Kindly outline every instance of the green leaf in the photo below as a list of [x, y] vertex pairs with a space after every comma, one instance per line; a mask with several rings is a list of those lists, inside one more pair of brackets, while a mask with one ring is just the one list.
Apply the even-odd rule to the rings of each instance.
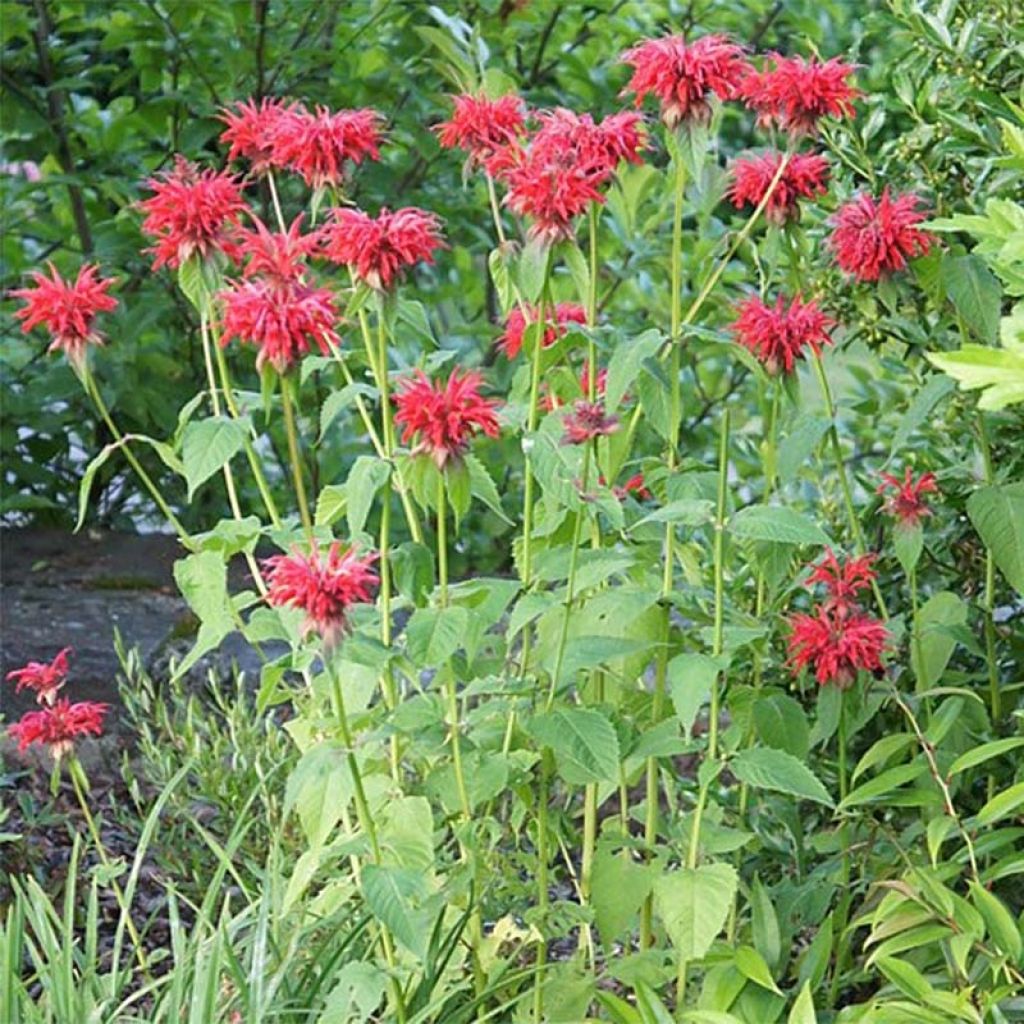
[[930, 416], [935, 406], [955, 388], [954, 382], [947, 376], [934, 373], [917, 393], [897, 427], [890, 450], [890, 460], [906, 443], [913, 434]]
[[539, 238], [533, 238], [523, 248], [517, 267], [517, 274], [520, 290], [525, 301], [536, 304], [540, 298], [546, 275], [549, 262], [549, 245]]
[[890, 796], [907, 783], [915, 780], [927, 770], [927, 765], [919, 760], [909, 764], [896, 766], [883, 772], [868, 782], [850, 792], [841, 802], [839, 806], [840, 810], [881, 799]]
[[700, 526], [712, 520], [714, 512], [714, 502], [702, 499], [685, 498], [674, 501], [652, 512], [636, 522], [630, 529], [632, 530], [642, 525], [653, 522], [658, 523], [674, 523], [691, 527]]
[[894, 551], [899, 562], [905, 573], [909, 575], [916, 566], [923, 548], [923, 529], [920, 523], [909, 523], [897, 522], [893, 529], [893, 539]]
[[1014, 589], [1024, 596], [1024, 480], [999, 486], [983, 487], [973, 493], [967, 501], [967, 511], [973, 525], [991, 553], [996, 565]]
[[200, 627], [193, 648], [176, 668], [175, 677], [179, 677], [189, 670], [201, 656], [217, 647], [225, 637], [235, 630], [236, 626], [227, 586], [227, 567], [221, 555], [214, 551], [203, 551], [174, 562], [173, 574], [179, 590], [200, 622]]
[[788, 695], [779, 693], [760, 696], [753, 705], [753, 721], [759, 739], [765, 746], [785, 751], [800, 760], [806, 757], [810, 747], [810, 730], [805, 711], [798, 701]]
[[918, 611], [918, 623], [920, 654], [918, 670], [918, 692], [929, 689], [941, 680], [956, 644], [954, 627], [961, 626], [967, 621], [967, 607], [960, 597], [948, 591], [940, 591], [932, 596]]
[[1024, 950], [1024, 940], [1013, 916], [1000, 899], [975, 881], [970, 881], [971, 899], [985, 921], [988, 933], [997, 949], [1009, 957], [1011, 963], [1018, 963]]
[[729, 531], [736, 537], [759, 541], [771, 541], [780, 543], [800, 545], [826, 545], [830, 543], [829, 537], [808, 517], [802, 513], [782, 506], [762, 505], [748, 506], [734, 514], [728, 525]]
[[348, 767], [346, 751], [340, 742], [329, 740], [321, 742], [305, 751], [289, 777], [286, 788], [284, 810], [286, 815], [295, 809], [309, 844], [314, 847], [322, 845], [340, 818], [343, 809], [352, 797], [352, 783]]
[[411, 616], [406, 631], [406, 639], [409, 656], [417, 667], [439, 667], [446, 663], [461, 645], [469, 623], [469, 610], [458, 606], [446, 608], [420, 608]]
[[1018, 748], [1024, 745], [1024, 737], [1012, 737], [986, 743], [964, 753], [955, 760], [948, 770], [949, 775], [954, 775]]
[[390, 560], [396, 586], [401, 594], [415, 606], [420, 607], [425, 605], [434, 586], [434, 557], [431, 549], [422, 544], [409, 541], [392, 550]]
[[826, 789], [806, 765], [785, 751], [770, 748], [756, 747], [740, 751], [730, 762], [730, 769], [739, 780], [753, 787], [781, 792], [803, 799], [811, 800], [832, 807], [833, 802]]
[[188, 499], [191, 500], [199, 486], [225, 465], [242, 447], [247, 437], [247, 428], [244, 422], [221, 416], [188, 423], [184, 430], [182, 442], [182, 458], [188, 490]]
[[1009, 405], [1024, 401], [1024, 352], [969, 344], [952, 353], [925, 353], [930, 362], [955, 379], [963, 390], [982, 390], [978, 403], [980, 409], [997, 411]]
[[248, 516], [239, 520], [231, 519], [224, 519], [217, 523], [213, 530], [192, 537], [199, 550], [216, 551], [225, 559], [240, 553], [253, 550], [260, 536], [262, 527], [258, 516]]
[[592, 903], [602, 944], [608, 948], [625, 934], [652, 889], [659, 872], [655, 865], [642, 865], [633, 860], [629, 851], [615, 852], [609, 844], [603, 843], [598, 847], [594, 860], [592, 878]]
[[631, 340], [622, 340], [617, 343], [609, 360], [605, 399], [606, 408], [610, 414], [618, 409], [626, 392], [633, 384], [645, 360], [653, 356], [659, 349], [663, 341], [663, 335], [657, 329], [649, 329]]
[[741, 946], [735, 951], [734, 962], [740, 973], [761, 987], [782, 995], [772, 976], [770, 969], [762, 956], [752, 946]]
[[814, 453], [830, 424], [829, 419], [805, 412], [797, 420], [792, 428], [778, 448], [777, 454], [778, 474], [781, 481], [788, 483], [795, 479], [802, 468], [806, 466]]
[[383, 969], [368, 961], [352, 960], [343, 965], [333, 976], [333, 985], [323, 1005], [317, 1024], [350, 1024], [372, 1020], [384, 997], [388, 986], [388, 975]]
[[880, 957], [877, 961], [877, 966], [890, 982], [911, 999], [927, 1003], [931, 1000], [934, 993], [932, 988], [923, 975], [908, 963], [893, 957]]
[[326, 485], [321, 491], [317, 499], [315, 513], [315, 525], [320, 526], [330, 526], [344, 513], [347, 502], [347, 492], [344, 484]]
[[618, 781], [620, 754], [618, 738], [608, 718], [597, 710], [578, 707], [559, 708], [533, 718], [527, 725], [528, 732], [541, 744], [550, 747], [555, 755], [559, 773], [566, 782], [580, 785], [604, 781]]
[[683, 653], [672, 659], [667, 667], [667, 678], [672, 702], [687, 739], [691, 738], [691, 730], [701, 707], [709, 699], [712, 687], [722, 667], [719, 660], [700, 653]]
[[814, 1007], [810, 982], [805, 982], [787, 1017], [787, 1024], [817, 1024], [817, 1019]]
[[775, 969], [779, 967], [782, 957], [781, 935], [777, 917], [770, 892], [761, 882], [756, 875], [751, 891], [751, 901], [752, 931], [755, 947], [770, 968]]
[[363, 531], [369, 511], [377, 493], [390, 477], [390, 468], [388, 463], [374, 456], [362, 455], [356, 459], [350, 471], [345, 483], [347, 523], [350, 535], [357, 535]]
[[507, 515], [502, 507], [501, 498], [494, 482], [483, 463], [475, 456], [471, 454], [466, 454], [463, 460], [469, 472], [469, 480], [471, 493], [481, 501], [507, 525], [512, 525], [512, 521]]
[[426, 877], [422, 871], [368, 864], [363, 867], [361, 885], [366, 904], [374, 915], [392, 934], [394, 938], [420, 959], [425, 958], [431, 931], [431, 915], [422, 907], [427, 898]]
[[391, 799], [384, 805], [378, 824], [380, 846], [383, 864], [424, 872], [431, 870], [434, 864], [433, 819], [430, 803], [424, 796], [404, 796]]
[[976, 817], [976, 821], [979, 826], [987, 826], [1011, 814], [1024, 803], [1024, 782], [1020, 782], [997, 794], [983, 806]]
[[320, 419], [320, 440], [323, 440], [331, 426], [340, 414], [350, 406], [355, 404], [357, 397], [362, 396], [373, 398], [377, 396], [377, 389], [367, 384], [355, 382], [330, 393], [321, 406]]
[[675, 949], [678, 960], [691, 961], [702, 959], [725, 924], [737, 887], [738, 877], [734, 867], [724, 863], [708, 863], [694, 869], [684, 868], [660, 877], [654, 887], [655, 908]]
[[974, 333], [984, 342], [992, 345], [997, 341], [1002, 292], [999, 282], [979, 256], [970, 255], [957, 257], [947, 257], [943, 260], [942, 277], [948, 295], [958, 313]]

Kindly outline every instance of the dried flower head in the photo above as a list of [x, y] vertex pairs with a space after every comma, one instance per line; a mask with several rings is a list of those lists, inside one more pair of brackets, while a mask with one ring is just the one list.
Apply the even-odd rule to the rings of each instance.
[[333, 112], [323, 106], [317, 106], [313, 113], [300, 106], [281, 112], [273, 130], [270, 162], [273, 166], [285, 168], [302, 176], [308, 186], [316, 189], [330, 185], [337, 186], [343, 184], [346, 163], [360, 164], [364, 159], [378, 159], [381, 138], [379, 113], [371, 109], [342, 110]]
[[453, 97], [454, 108], [451, 118], [435, 127], [440, 144], [443, 148], [460, 148], [468, 154], [471, 163], [484, 164], [504, 147], [515, 143], [525, 132], [524, 102], [516, 95], [505, 95], [493, 100], [483, 95], [462, 94]]
[[770, 374], [791, 373], [808, 348], [818, 355], [823, 347], [831, 342], [829, 331], [834, 322], [811, 300], [804, 302], [798, 294], [787, 305], [785, 296], [779, 295], [773, 305], [768, 305], [754, 295], [738, 307], [738, 317], [730, 327], [738, 342], [756, 356]]
[[854, 114], [853, 102], [860, 94], [848, 81], [855, 71], [854, 67], [836, 58], [823, 62], [816, 58], [789, 57], [773, 54], [771, 58], [772, 66], [760, 72], [753, 71], [743, 81], [740, 94], [757, 114], [761, 125], [774, 124], [794, 135], [814, 133], [822, 117], [850, 117]]
[[35, 692], [37, 701], [41, 704], [51, 705], [55, 702], [57, 693], [65, 683], [68, 670], [68, 657], [73, 648], [67, 647], [58, 653], [50, 663], [30, 661], [24, 667], [9, 672], [6, 677], [8, 681], [16, 684], [16, 693], [28, 688]]
[[918, 526], [922, 519], [933, 514], [923, 495], [930, 493], [938, 494], [939, 490], [933, 473], [925, 472], [915, 481], [909, 466], [905, 470], [903, 480], [887, 473], [880, 473], [883, 482], [877, 488], [877, 494], [888, 494], [882, 506], [884, 512], [894, 518], [903, 526], [912, 527]]
[[820, 607], [811, 614], [796, 614], [790, 618], [791, 633], [788, 640], [789, 662], [795, 672], [807, 667], [812, 668], [819, 685], [833, 684], [842, 689], [848, 688], [854, 682], [859, 671], [877, 671], [881, 669], [881, 657], [888, 639], [886, 628], [881, 621], [858, 611], [846, 613], [834, 608]]
[[58, 698], [52, 705], [24, 714], [20, 720], [9, 727], [8, 734], [18, 742], [19, 750], [23, 751], [33, 744], [47, 745], [52, 756], [57, 759], [71, 751], [76, 740], [86, 735], [101, 735], [104, 716], [109, 710], [109, 704], [87, 701], [72, 703], [64, 698]]
[[[526, 328], [536, 322], [541, 312], [537, 306], [527, 306], [527, 314], [517, 305], [512, 308], [506, 318], [504, 332], [497, 342], [497, 346], [510, 359], [514, 359], [522, 349]], [[544, 333], [542, 344], [546, 349], [566, 334], [568, 323], [585, 324], [587, 317], [585, 309], [581, 305], [570, 303], [558, 303], [554, 309], [554, 318], [550, 317], [551, 309], [547, 310], [547, 328]]]
[[[826, 192], [830, 166], [824, 156], [813, 154], [793, 154], [773, 189], [764, 209], [766, 218], [777, 225], [799, 217], [798, 200], [813, 198]], [[767, 193], [778, 172], [783, 156], [775, 151], [757, 156], [737, 159], [731, 167], [732, 181], [727, 194], [737, 209], [747, 206], [756, 207]]]

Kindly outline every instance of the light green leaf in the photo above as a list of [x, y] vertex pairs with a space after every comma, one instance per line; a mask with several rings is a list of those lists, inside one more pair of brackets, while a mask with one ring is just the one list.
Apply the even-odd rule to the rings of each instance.
[[805, 412], [798, 419], [783, 441], [778, 447], [777, 460], [779, 478], [784, 482], [789, 482], [795, 479], [802, 468], [807, 465], [830, 424], [829, 419]]
[[363, 531], [370, 508], [377, 493], [389, 478], [390, 470], [388, 463], [374, 456], [362, 455], [356, 459], [350, 471], [345, 483], [347, 523], [350, 535], [357, 535]]
[[764, 747], [753, 747], [739, 752], [730, 763], [730, 769], [739, 780], [753, 787], [781, 792], [803, 799], [811, 800], [832, 807], [833, 802], [824, 786], [805, 764], [785, 751]]
[[997, 949], [1009, 957], [1011, 963], [1019, 963], [1024, 946], [1024, 940], [1014, 917], [998, 897], [973, 880], [970, 884], [972, 901], [984, 919], [989, 935]]
[[601, 941], [607, 949], [625, 933], [652, 889], [659, 872], [655, 865], [642, 865], [633, 860], [628, 851], [614, 851], [609, 844], [601, 844], [595, 854], [592, 877], [592, 902]]
[[659, 349], [664, 339], [659, 330], [650, 329], [630, 340], [623, 339], [617, 343], [609, 360], [605, 400], [607, 410], [611, 413], [618, 409], [625, 394], [633, 384], [645, 360], [653, 356]]
[[438, 667], [447, 662], [460, 646], [469, 623], [469, 610], [455, 606], [447, 608], [420, 608], [411, 616], [406, 631], [406, 639], [409, 656], [418, 667]]
[[830, 539], [813, 520], [802, 513], [782, 506], [751, 505], [734, 514], [727, 527], [733, 536], [746, 539], [800, 545], [825, 545], [830, 543]]
[[565, 707], [537, 716], [528, 722], [527, 729], [538, 742], [551, 748], [555, 755], [559, 773], [568, 783], [580, 785], [603, 781], [618, 781], [620, 756], [618, 739], [614, 729], [606, 716], [597, 710], [578, 707]]
[[932, 596], [919, 610], [918, 619], [920, 662], [918, 669], [918, 692], [929, 689], [941, 680], [956, 644], [955, 627], [962, 626], [967, 620], [967, 608], [961, 598], [949, 591], [940, 591]]
[[735, 951], [734, 962], [740, 973], [756, 984], [780, 995], [782, 994], [774, 981], [770, 968], [758, 951], [750, 946], [741, 946]]
[[983, 806], [976, 817], [976, 821], [979, 826], [985, 827], [1011, 814], [1024, 803], [1024, 782], [1020, 782], [997, 794]]
[[700, 709], [709, 698], [713, 684], [722, 668], [719, 660], [703, 654], [686, 652], [673, 658], [667, 667], [668, 684], [672, 702], [687, 739], [690, 739], [692, 728]]
[[654, 892], [656, 910], [680, 960], [693, 961], [703, 958], [724, 926], [737, 888], [738, 877], [734, 867], [724, 863], [708, 863], [694, 869], [684, 868], [663, 876], [655, 883]]
[[1024, 737], [1012, 737], [986, 743], [964, 753], [953, 762], [948, 771], [949, 775], [954, 775], [1018, 748], [1024, 745]]
[[996, 565], [1008, 581], [1020, 594], [1024, 594], [1024, 480], [998, 486], [983, 487], [973, 493], [967, 501], [967, 510], [972, 523], [991, 553]]
[[346, 409], [356, 403], [356, 399], [360, 396], [375, 398], [378, 390], [367, 384], [355, 382], [336, 391], [332, 391], [323, 402], [320, 413], [320, 440], [322, 440], [339, 415]]
[[1002, 287], [979, 256], [944, 257], [942, 268], [943, 281], [948, 295], [959, 314], [969, 327], [982, 341], [993, 345], [997, 339]]
[[674, 501], [650, 513], [639, 520], [630, 528], [631, 530], [648, 523], [672, 523], [692, 527], [700, 526], [712, 520], [714, 512], [714, 503], [707, 500], [686, 498]]
[[247, 426], [241, 421], [221, 416], [190, 422], [185, 428], [182, 441], [182, 457], [188, 489], [188, 497], [190, 501], [198, 487], [226, 464], [243, 447], [247, 434]]
[[363, 867], [361, 885], [366, 904], [377, 919], [388, 928], [396, 940], [421, 960], [426, 956], [431, 930], [431, 917], [423, 906], [428, 896], [425, 876], [421, 871], [368, 864]]
[[799, 759], [806, 758], [810, 745], [810, 730], [805, 711], [798, 701], [785, 694], [777, 693], [760, 696], [753, 705], [753, 721], [759, 739], [765, 746], [785, 751]]
[[340, 818], [343, 809], [352, 797], [352, 786], [345, 750], [339, 742], [328, 739], [305, 751], [289, 778], [286, 786], [284, 811], [286, 815], [294, 809], [298, 816], [310, 846], [317, 847], [322, 845]]
[[818, 1024], [813, 1002], [812, 994], [809, 982], [805, 982], [788, 1015], [787, 1024]]
[[483, 463], [475, 456], [471, 454], [466, 454], [463, 460], [468, 470], [471, 493], [480, 500], [506, 524], [513, 525], [503, 508], [500, 495], [494, 482]]
[[1017, 350], [999, 349], [969, 343], [953, 353], [925, 353], [932, 364], [955, 379], [963, 390], [983, 390], [978, 403], [980, 409], [997, 411], [1009, 405], [1024, 401], [1024, 353]]
[[918, 390], [913, 400], [901, 419], [895, 432], [890, 450], [890, 459], [902, 448], [913, 434], [930, 416], [934, 407], [956, 387], [954, 383], [947, 375], [935, 374], [930, 376], [924, 386]]
[[881, 799], [890, 796], [907, 783], [915, 780], [927, 770], [927, 765], [921, 761], [916, 761], [909, 764], [896, 766], [883, 772], [868, 782], [850, 792], [839, 806], [840, 810]]
[[324, 1003], [323, 1009], [316, 1024], [355, 1024], [369, 1021], [375, 1014], [387, 991], [388, 977], [384, 970], [369, 961], [351, 960], [343, 965], [333, 976], [333, 986]]
[[217, 647], [236, 627], [227, 587], [227, 567], [220, 554], [213, 551], [203, 551], [174, 562], [173, 574], [178, 588], [201, 624], [193, 648], [177, 667], [175, 675], [179, 677], [190, 669], [200, 657]]

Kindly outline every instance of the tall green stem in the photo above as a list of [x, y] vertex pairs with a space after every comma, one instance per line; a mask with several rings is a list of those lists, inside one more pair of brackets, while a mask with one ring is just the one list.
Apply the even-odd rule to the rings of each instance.
[[292, 401], [290, 384], [285, 375], [280, 375], [280, 382], [286, 433], [293, 479], [301, 521], [311, 549], [313, 548], [313, 529], [304, 482], [297, 428]]
[[[994, 616], [996, 589], [995, 564], [991, 550], [986, 545], [985, 586], [983, 599], [984, 603], [984, 628], [991, 717], [993, 729], [998, 730], [1002, 716], [1000, 686], [996, 648], [996, 640]], [[983, 463], [985, 483], [991, 485], [994, 481], [994, 471], [992, 455], [983, 414], [979, 411], [977, 415], [977, 428]]]
[[284, 219], [280, 203], [273, 171], [268, 170], [267, 174], [267, 178], [273, 206], [279, 228], [282, 233], [287, 233], [287, 228]]

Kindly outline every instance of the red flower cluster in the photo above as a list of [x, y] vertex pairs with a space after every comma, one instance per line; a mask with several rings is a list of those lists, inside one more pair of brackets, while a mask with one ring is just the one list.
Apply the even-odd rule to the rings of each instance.
[[688, 44], [683, 35], [670, 35], [660, 38], [646, 40], [625, 52], [621, 59], [635, 69], [625, 91], [635, 93], [635, 103], [639, 107], [646, 95], [655, 95], [660, 102], [662, 119], [670, 129], [685, 121], [706, 121], [710, 116], [710, 96], [715, 95], [724, 101], [738, 96], [741, 83], [750, 70], [741, 47], [718, 35], [706, 35]]
[[421, 371], [399, 383], [395, 396], [396, 411], [395, 423], [403, 427], [402, 444], [417, 441], [412, 454], [429, 454], [441, 470], [451, 461], [458, 461], [467, 449], [471, 438], [479, 431], [490, 437], [498, 437], [499, 426], [495, 411], [495, 403], [482, 397], [479, 392], [483, 379], [478, 373], [454, 369], [446, 384], [434, 383]]
[[292, 281], [304, 274], [307, 259], [317, 251], [322, 239], [318, 231], [303, 234], [300, 229], [305, 215], [300, 213], [294, 220], [286, 233], [270, 231], [259, 218], [252, 214], [253, 229], [240, 229], [237, 238], [237, 259], [243, 263], [243, 275], [248, 278], [261, 276], [280, 284]]
[[311, 188], [342, 184], [346, 162], [360, 164], [364, 158], [378, 159], [381, 138], [379, 113], [371, 109], [342, 110], [333, 112], [323, 106], [317, 106], [314, 113], [299, 105], [282, 109], [270, 120], [269, 129], [270, 165], [286, 168], [300, 175]]
[[37, 700], [40, 704], [53, 705], [58, 692], [65, 682], [68, 671], [68, 656], [73, 648], [67, 647], [58, 653], [50, 663], [30, 661], [22, 668], [8, 673], [6, 679], [16, 684], [16, 693], [26, 689], [35, 691]]
[[179, 155], [172, 171], [148, 180], [146, 186], [155, 194], [138, 205], [146, 215], [141, 228], [157, 242], [149, 251], [155, 253], [154, 269], [167, 265], [175, 269], [194, 255], [204, 259], [219, 251], [231, 257], [234, 252], [233, 234], [241, 214], [246, 208], [238, 183], [233, 175], [208, 169], [202, 170]]
[[841, 206], [830, 222], [835, 226], [829, 242], [840, 268], [862, 281], [877, 281], [882, 275], [903, 270], [908, 260], [926, 254], [935, 240], [933, 236], [917, 227], [928, 215], [917, 208], [921, 200], [913, 193], [892, 196], [887, 186], [878, 201], [869, 195], [862, 194]]
[[73, 703], [63, 698], [40, 710], [27, 713], [16, 723], [9, 727], [8, 732], [16, 740], [21, 751], [36, 743], [48, 746], [52, 756], [57, 760], [72, 749], [76, 739], [88, 735], [101, 735], [104, 716], [109, 710], [109, 704], [87, 701]]
[[812, 566], [806, 581], [809, 587], [818, 584], [826, 589], [825, 606], [832, 608], [849, 608], [856, 604], [857, 596], [860, 592], [869, 589], [876, 576], [873, 567], [875, 556], [871, 554], [855, 557], [846, 557], [840, 562], [832, 550], [828, 549], [820, 561]]
[[580, 445], [600, 436], [609, 436], [617, 430], [619, 423], [617, 416], [606, 416], [603, 403], [580, 400], [573, 405], [573, 411], [565, 416], [562, 444]]
[[254, 173], [262, 174], [274, 165], [274, 140], [277, 127], [286, 117], [301, 116], [301, 104], [287, 104], [282, 100], [274, 98], [263, 98], [258, 104], [252, 99], [234, 104], [234, 110], [225, 107], [219, 118], [228, 125], [220, 137], [220, 141], [230, 145], [228, 160], [243, 159], [249, 162]]
[[442, 246], [440, 219], [436, 215], [414, 207], [407, 207], [391, 212], [383, 208], [376, 219], [359, 210], [348, 208], [335, 209], [323, 233], [322, 254], [331, 261], [348, 265], [359, 278], [375, 289], [387, 289], [400, 271], [420, 261], [432, 263], [435, 250]]
[[794, 135], [813, 133], [822, 117], [848, 117], [853, 115], [853, 101], [860, 93], [847, 82], [856, 69], [836, 58], [823, 62], [816, 58], [788, 57], [772, 54], [773, 67], [748, 74], [739, 91], [748, 104], [758, 115], [759, 124], [766, 125], [775, 124]]
[[[643, 473], [637, 473], [630, 477], [620, 486], [616, 486], [612, 488], [613, 495], [621, 501], [631, 494], [639, 501], [648, 500], [654, 497], [646, 485]], [[601, 476], [598, 481], [602, 485], [606, 485], [605, 477]]]
[[[538, 306], [527, 307], [528, 319], [517, 304], [509, 313], [506, 319], [504, 332], [497, 342], [497, 346], [510, 359], [514, 359], [522, 349], [525, 332], [528, 326], [536, 322], [540, 312]], [[544, 333], [542, 344], [546, 348], [552, 345], [565, 334], [569, 323], [585, 324], [587, 317], [585, 309], [580, 305], [572, 303], [558, 303], [554, 309], [554, 322], [549, 316], [547, 320], [548, 326]]]
[[766, 305], [760, 298], [753, 296], [738, 306], [738, 319], [730, 326], [739, 343], [754, 354], [764, 365], [769, 374], [790, 373], [809, 347], [818, 356], [823, 347], [831, 343], [829, 331], [834, 322], [811, 300], [806, 302], [798, 295], [791, 300], [787, 309], [785, 296], [779, 294], [773, 306]]
[[70, 284], [61, 277], [52, 263], [47, 263], [51, 277], [37, 271], [31, 274], [35, 286], [12, 291], [11, 296], [24, 300], [25, 305], [13, 314], [22, 321], [22, 331], [27, 333], [39, 324], [44, 324], [51, 336], [49, 351], [62, 350], [76, 367], [82, 366], [88, 344], [102, 344], [102, 337], [92, 326], [97, 313], [113, 310], [117, 305], [117, 300], [105, 292], [116, 282], [112, 279], [100, 279], [98, 265], [86, 264], [81, 267], [74, 282]]
[[325, 559], [318, 548], [305, 555], [297, 548], [289, 555], [278, 555], [264, 560], [263, 565], [267, 572], [267, 601], [271, 606], [296, 608], [305, 612], [304, 633], [317, 632], [327, 646], [332, 645], [347, 629], [347, 612], [353, 604], [371, 602], [372, 590], [380, 581], [372, 568], [378, 557], [375, 552], [360, 556], [354, 547], [345, 548], [336, 540], [329, 547]]
[[[824, 156], [813, 154], [795, 154], [790, 157], [765, 206], [765, 217], [776, 225], [799, 216], [798, 200], [813, 198], [826, 192], [830, 166]], [[758, 156], [736, 159], [731, 168], [732, 180], [728, 194], [737, 210], [746, 205], [756, 207], [768, 191], [779, 169], [783, 156], [776, 151]]]
[[485, 165], [503, 147], [514, 145], [525, 132], [524, 106], [521, 99], [514, 95], [505, 95], [493, 100], [482, 95], [463, 94], [453, 97], [454, 107], [451, 119], [434, 127], [443, 148], [460, 148], [469, 154], [470, 163]]
[[908, 527], [917, 527], [922, 519], [932, 514], [931, 510], [923, 496], [929, 493], [939, 494], [939, 490], [933, 473], [927, 472], [914, 481], [910, 467], [906, 467], [903, 479], [884, 473], [880, 474], [883, 481], [877, 488], [877, 494], [884, 494], [890, 491], [883, 505], [883, 511], [894, 518], [902, 525]]

